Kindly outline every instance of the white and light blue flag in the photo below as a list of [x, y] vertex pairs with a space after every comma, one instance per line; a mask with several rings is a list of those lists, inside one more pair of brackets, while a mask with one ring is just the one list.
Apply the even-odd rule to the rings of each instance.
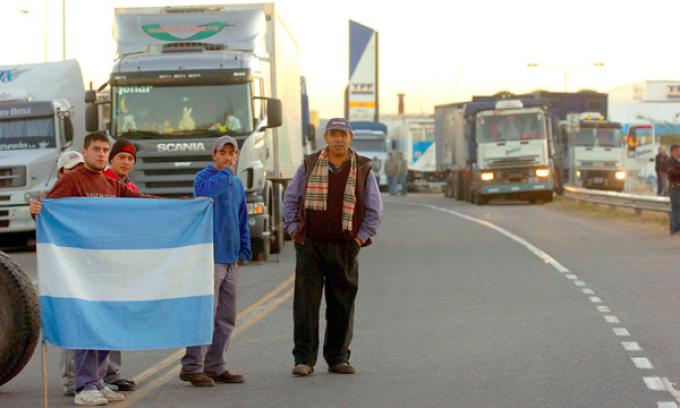
[[118, 198], [62, 198], [53, 200], [44, 200], [41, 212], [37, 219], [37, 252], [43, 337], [50, 342], [65, 348], [115, 350], [137, 350], [173, 348], [211, 343], [213, 324], [213, 213], [211, 200], [169, 200]]

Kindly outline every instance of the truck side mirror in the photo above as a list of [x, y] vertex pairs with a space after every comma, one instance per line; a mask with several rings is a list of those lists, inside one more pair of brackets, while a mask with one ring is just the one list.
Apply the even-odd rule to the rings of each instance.
[[95, 103], [96, 101], [96, 91], [94, 90], [87, 90], [86, 92], [85, 90], [84, 101], [87, 103]]
[[70, 117], [69, 118], [68, 116], [64, 118], [64, 139], [65, 143], [64, 147], [68, 147], [72, 142], [74, 137], [74, 130], [73, 123]]
[[99, 130], [99, 115], [98, 106], [94, 103], [87, 103], [85, 110], [85, 114], [86, 130], [89, 132], [94, 132]]
[[267, 98], [267, 128], [274, 128], [282, 126], [282, 105], [280, 99], [271, 98]]

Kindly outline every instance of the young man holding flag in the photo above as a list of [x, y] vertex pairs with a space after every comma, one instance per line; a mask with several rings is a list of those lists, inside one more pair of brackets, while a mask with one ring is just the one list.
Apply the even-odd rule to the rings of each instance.
[[[103, 173], [107, 165], [110, 143], [106, 134], [102, 132], [97, 132], [86, 135], [82, 152], [85, 164], [60, 178], [46, 198], [83, 197], [117, 197], [152, 198], [138, 192], [132, 191], [123, 183], [105, 177]], [[75, 404], [87, 406], [105, 405], [110, 401], [120, 401], [125, 399], [124, 395], [110, 390], [104, 385], [103, 378], [106, 373], [106, 360], [109, 354], [108, 350], [80, 350], [75, 350], [76, 386]], [[30, 205], [31, 212], [34, 217], [39, 215], [42, 205], [40, 201], [32, 201]]]

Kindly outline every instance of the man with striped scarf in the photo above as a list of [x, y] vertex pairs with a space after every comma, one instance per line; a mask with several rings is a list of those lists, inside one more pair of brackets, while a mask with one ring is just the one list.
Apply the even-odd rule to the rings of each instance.
[[331, 373], [352, 374], [356, 371], [349, 363], [350, 353], [349, 346], [352, 338], [354, 303], [358, 288], [358, 265], [357, 258], [360, 248], [369, 245], [376, 234], [382, 218], [383, 206], [377, 181], [371, 170], [370, 160], [355, 153], [350, 147], [353, 135], [350, 125], [344, 118], [334, 118], [327, 123], [324, 135], [327, 147], [323, 150], [307, 157], [286, 189], [283, 207], [284, 227], [294, 240], [296, 249], [296, 276], [294, 302], [294, 350], [295, 366], [292, 373], [298, 377], [313, 374], [319, 346], [319, 310], [322, 294], [325, 288], [327, 325], [322, 353]]

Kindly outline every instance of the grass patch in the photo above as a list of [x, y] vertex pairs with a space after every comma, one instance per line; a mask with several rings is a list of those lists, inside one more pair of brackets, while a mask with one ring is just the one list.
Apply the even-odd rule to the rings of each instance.
[[641, 215], [636, 215], [634, 209], [620, 207], [616, 207], [612, 210], [606, 205], [601, 205], [584, 202], [575, 201], [562, 196], [555, 196], [555, 200], [547, 206], [551, 208], [566, 212], [601, 220], [606, 220], [637, 226], [643, 226], [660, 231], [668, 231], [669, 227], [669, 219], [667, 214], [661, 213], [643, 211]]

